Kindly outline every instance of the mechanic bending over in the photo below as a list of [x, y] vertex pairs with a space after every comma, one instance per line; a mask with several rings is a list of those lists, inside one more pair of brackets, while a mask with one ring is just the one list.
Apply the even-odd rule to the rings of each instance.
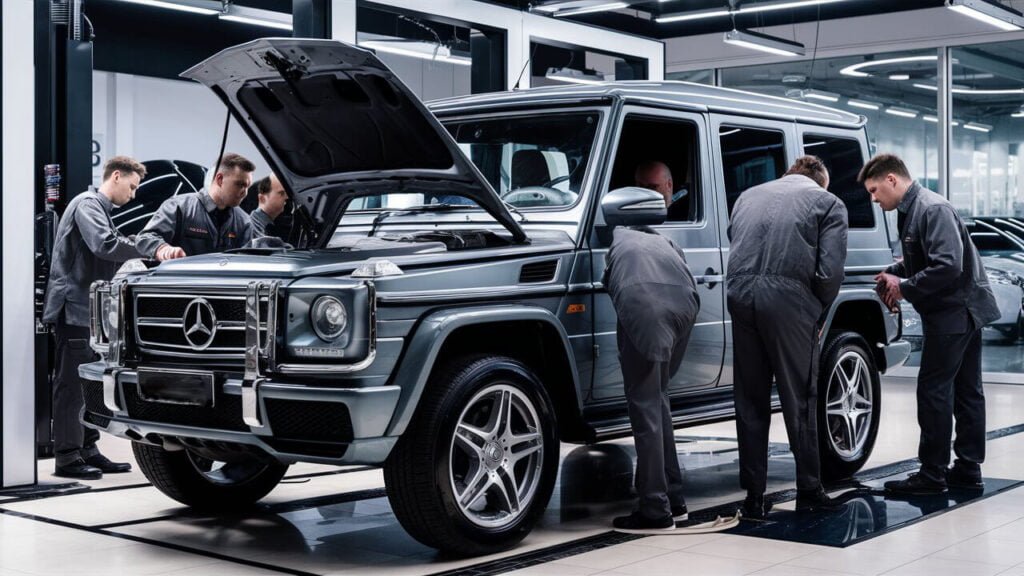
[[53, 384], [53, 433], [55, 444], [55, 476], [83, 479], [98, 479], [105, 473], [128, 472], [131, 464], [110, 462], [95, 446], [100, 434], [97, 430], [84, 427], [79, 419], [84, 403], [81, 383], [78, 373], [78, 365], [96, 360], [90, 344], [90, 285], [97, 280], [110, 280], [123, 262], [140, 257], [135, 242], [119, 233], [110, 216], [113, 207], [122, 206], [132, 200], [146, 171], [145, 166], [128, 156], [113, 156], [104, 165], [102, 186], [78, 194], [69, 202], [57, 229], [52, 266], [46, 292], [42, 322], [53, 325], [56, 341], [56, 363]]
[[772, 381], [776, 379], [787, 432], [796, 464], [797, 490], [796, 511], [829, 510], [837, 506], [824, 492], [821, 481], [816, 414], [819, 341], [825, 317], [843, 282], [847, 248], [848, 216], [844, 203], [828, 191], [829, 173], [819, 157], [805, 156], [798, 159], [782, 178], [745, 190], [735, 204], [729, 229], [731, 252], [728, 264], [727, 301], [732, 320], [735, 376], [734, 391], [740, 464], [740, 485], [748, 493], [741, 511], [746, 518], [764, 519], [771, 505], [765, 501]]
[[639, 501], [638, 509], [628, 516], [614, 518], [613, 525], [619, 531], [648, 533], [675, 529], [676, 523], [687, 519], [687, 510], [682, 492], [682, 476], [678, 460], [668, 394], [669, 381], [679, 368], [700, 306], [694, 278], [688, 268], [683, 251], [673, 242], [647, 227], [616, 227], [603, 280], [611, 297], [617, 316], [617, 340], [629, 417], [633, 432], [637, 456], [635, 480]]
[[285, 210], [287, 199], [287, 195], [281, 182], [273, 173], [261, 179], [257, 184], [259, 206], [250, 213], [250, 218], [252, 226], [252, 234], [254, 238], [269, 235], [279, 236], [274, 227], [274, 222]]
[[227, 153], [220, 159], [208, 190], [204, 188], [197, 192], [172, 197], [163, 202], [136, 240], [140, 252], [146, 257], [162, 261], [196, 255], [223, 251], [246, 246], [253, 237], [249, 216], [239, 206], [244, 199], [251, 184], [254, 164], [239, 154]]
[[[904, 480], [885, 482], [886, 490], [893, 493], [915, 495], [942, 493], [950, 486], [979, 489], [983, 487], [980, 466], [985, 456], [985, 400], [982, 385], [982, 327], [1001, 316], [983, 264], [963, 222], [949, 201], [913, 181], [904, 162], [894, 154], [880, 154], [868, 161], [858, 176], [873, 200], [887, 211], [898, 210], [898, 228], [904, 259], [893, 264], [876, 277], [878, 292], [890, 309], [898, 309], [900, 299], [906, 299], [920, 315], [923, 325], [924, 343], [917, 384], [918, 419], [921, 432], [919, 447], [920, 470]], [[956, 421], [955, 464], [948, 469], [954, 417]]]

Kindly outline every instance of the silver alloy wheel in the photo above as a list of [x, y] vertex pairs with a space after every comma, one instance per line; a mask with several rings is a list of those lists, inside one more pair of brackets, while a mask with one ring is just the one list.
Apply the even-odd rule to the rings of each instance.
[[829, 378], [826, 394], [826, 407], [825, 414], [829, 440], [833, 450], [843, 461], [853, 461], [860, 457], [868, 438], [874, 415], [873, 391], [871, 373], [866, 361], [858, 352], [848, 351], [841, 355]]
[[230, 486], [245, 483], [266, 470], [269, 466], [256, 460], [248, 460], [233, 462], [215, 461], [187, 451], [190, 462], [196, 470], [210, 483], [222, 486]]
[[541, 478], [544, 452], [542, 426], [532, 400], [521, 390], [511, 385], [496, 383], [486, 387], [473, 396], [460, 415], [451, 441], [449, 459], [449, 477], [458, 507], [466, 519], [479, 527], [500, 528], [510, 525], [529, 508]]

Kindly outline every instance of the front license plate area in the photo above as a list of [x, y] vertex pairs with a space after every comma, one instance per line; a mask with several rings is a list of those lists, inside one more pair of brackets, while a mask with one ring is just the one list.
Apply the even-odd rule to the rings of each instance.
[[138, 383], [140, 395], [146, 401], [172, 404], [208, 407], [213, 406], [214, 392], [214, 375], [209, 372], [189, 371], [191, 372], [177, 371], [160, 372], [140, 370], [138, 374]]

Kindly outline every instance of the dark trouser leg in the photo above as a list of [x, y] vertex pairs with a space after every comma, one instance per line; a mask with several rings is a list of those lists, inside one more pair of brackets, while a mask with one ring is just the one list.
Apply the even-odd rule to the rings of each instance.
[[734, 366], [734, 394], [740, 465], [740, 486], [748, 492], [763, 493], [766, 489], [769, 426], [771, 418], [771, 386], [773, 374], [766, 351], [759, 335], [753, 327], [741, 321], [734, 314], [733, 321]]
[[[952, 439], [954, 402], [954, 384], [970, 342], [975, 335], [975, 331], [962, 334], [943, 335], [925, 334], [917, 387], [918, 419], [921, 432], [919, 447], [919, 458], [922, 464], [921, 474], [932, 481], [945, 482], [945, 470], [950, 460], [950, 444]], [[982, 436], [981, 443], [984, 444], [984, 424], [981, 423]], [[980, 377], [977, 385], [980, 393]]]
[[984, 460], [986, 440], [985, 423], [986, 414], [984, 394], [982, 384], [982, 346], [981, 329], [973, 331], [962, 356], [963, 360], [954, 380], [954, 402], [955, 432], [954, 450], [957, 460], [957, 465], [971, 471], [977, 471]]
[[96, 452], [95, 444], [100, 434], [95, 430], [85, 428], [80, 421], [80, 414], [84, 404], [81, 383], [78, 373], [78, 365], [93, 361], [94, 355], [89, 345], [89, 329], [85, 327], [68, 325], [61, 318], [55, 326], [56, 346], [56, 367], [53, 385], [53, 431], [57, 466], [62, 466], [70, 463], [80, 457], [88, 457]]
[[667, 369], [663, 371], [661, 387], [662, 405], [662, 428], [665, 469], [665, 474], [668, 488], [667, 493], [671, 506], [681, 506], [686, 504], [683, 492], [683, 481], [674, 434], [668, 390], [671, 379], [679, 369], [687, 346], [693, 322], [689, 322], [689, 328], [677, 343]]
[[798, 490], [816, 490], [821, 486], [817, 428], [817, 340], [813, 327], [785, 326], [775, 324], [776, 329], [764, 334], [765, 342], [774, 370], [785, 423], [796, 465], [796, 482]]
[[[667, 401], [662, 391], [667, 380], [668, 362], [650, 362], [633, 346], [620, 325], [618, 335], [619, 351], [629, 418], [633, 431], [637, 460], [635, 482], [639, 499], [639, 511], [647, 518], [662, 518], [670, 514], [670, 505], [668, 495], [668, 481], [665, 474], [667, 462], [663, 421], [668, 414], [668, 427], [671, 431], [671, 420], [667, 410]], [[676, 458], [673, 439], [672, 458]]]

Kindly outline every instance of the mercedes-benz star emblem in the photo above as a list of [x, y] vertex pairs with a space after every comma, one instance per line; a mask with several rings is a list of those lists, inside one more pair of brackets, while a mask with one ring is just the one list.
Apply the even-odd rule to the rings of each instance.
[[212, 305], [206, 300], [202, 298], [196, 298], [189, 303], [183, 316], [183, 328], [185, 339], [194, 350], [203, 350], [211, 344], [216, 334], [216, 317]]

